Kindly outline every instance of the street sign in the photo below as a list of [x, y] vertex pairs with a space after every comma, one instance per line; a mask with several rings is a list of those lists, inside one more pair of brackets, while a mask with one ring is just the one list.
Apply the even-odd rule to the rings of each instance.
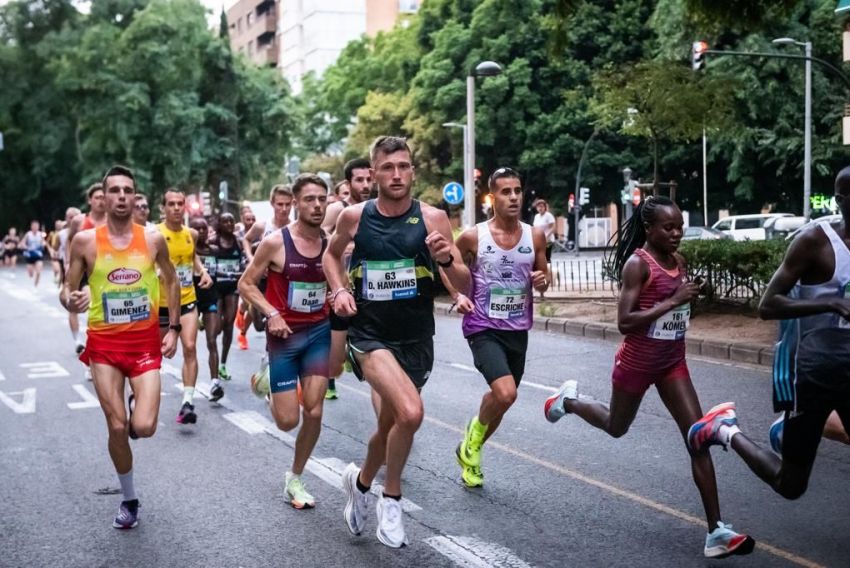
[[444, 201], [451, 205], [456, 205], [462, 203], [464, 199], [464, 190], [461, 184], [454, 182], [448, 182], [443, 188], [442, 192]]
[[229, 188], [227, 180], [222, 180], [219, 185], [219, 198], [222, 203], [226, 202], [229, 198]]
[[581, 187], [579, 195], [579, 204], [583, 206], [584, 205], [588, 205], [590, 202], [590, 189], [586, 187]]

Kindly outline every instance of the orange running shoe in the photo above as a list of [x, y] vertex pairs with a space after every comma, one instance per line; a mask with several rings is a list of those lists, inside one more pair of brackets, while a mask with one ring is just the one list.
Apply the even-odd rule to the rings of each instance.
[[244, 316], [241, 310], [237, 309], [237, 311], [235, 319], [235, 327], [240, 330], [243, 329], [244, 321]]
[[248, 343], [246, 335], [240, 333], [238, 336], [237, 340], [238, 344], [240, 350], [248, 350]]

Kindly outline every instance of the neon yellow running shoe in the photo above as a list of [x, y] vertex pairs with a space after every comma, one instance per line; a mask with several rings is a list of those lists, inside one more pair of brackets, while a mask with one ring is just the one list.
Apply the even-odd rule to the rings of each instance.
[[[484, 482], [484, 476], [480, 467], [468, 467], [462, 464], [461, 465], [461, 478], [465, 486], [469, 488], [473, 488], [482, 487]], [[460, 464], [460, 459], [457, 460]]]
[[456, 452], [461, 465], [468, 467], [480, 467], [481, 461], [481, 450], [487, 429], [487, 427], [479, 422], [477, 417], [473, 417], [468, 423], [466, 428], [465, 435]]

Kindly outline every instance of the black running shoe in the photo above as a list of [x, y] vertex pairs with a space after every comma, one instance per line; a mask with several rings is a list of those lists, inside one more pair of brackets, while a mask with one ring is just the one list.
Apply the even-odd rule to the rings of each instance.
[[209, 401], [212, 402], [216, 402], [224, 396], [224, 392], [223, 388], [219, 385], [213, 385], [210, 390], [210, 394]]
[[197, 416], [194, 411], [194, 406], [186, 401], [182, 406], [178, 415], [176, 419], [177, 423], [182, 424], [194, 424], [197, 420]]

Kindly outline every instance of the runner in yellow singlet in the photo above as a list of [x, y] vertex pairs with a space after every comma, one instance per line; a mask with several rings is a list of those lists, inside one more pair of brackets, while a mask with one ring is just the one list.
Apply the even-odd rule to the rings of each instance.
[[[180, 294], [180, 328], [179, 333], [183, 356], [182, 374], [183, 392], [182, 403], [176, 421], [181, 424], [194, 424], [197, 420], [193, 403], [193, 399], [198, 373], [198, 364], [196, 348], [198, 329], [198, 317], [193, 277], [196, 273], [200, 275], [199, 288], [209, 288], [212, 284], [212, 280], [195, 251], [196, 231], [183, 225], [183, 217], [185, 209], [185, 194], [180, 191], [172, 188], [165, 191], [162, 200], [164, 222], [157, 225], [158, 231], [164, 236], [171, 261], [176, 271]], [[159, 314], [161, 335], [165, 334], [169, 326], [168, 314], [161, 309]]]

